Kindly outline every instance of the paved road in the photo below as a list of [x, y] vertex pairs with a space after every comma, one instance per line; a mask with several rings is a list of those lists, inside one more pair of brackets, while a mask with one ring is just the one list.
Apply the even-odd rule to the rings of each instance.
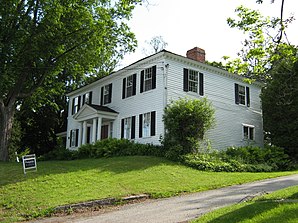
[[39, 223], [59, 222], [96, 223], [140, 223], [172, 223], [185, 222], [212, 210], [240, 202], [247, 199], [264, 193], [268, 193], [294, 185], [298, 185], [298, 174], [294, 175], [259, 181], [251, 183], [202, 192], [164, 199], [150, 200], [140, 203], [125, 205], [116, 210], [94, 216], [81, 217], [75, 218], [71, 217], [61, 218], [52, 218], [41, 221], [35, 221]]

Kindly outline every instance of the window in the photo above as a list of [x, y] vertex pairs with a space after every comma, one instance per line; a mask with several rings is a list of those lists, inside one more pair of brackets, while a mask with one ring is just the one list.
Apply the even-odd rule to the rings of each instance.
[[237, 104], [246, 105], [248, 108], [250, 105], [250, 91], [249, 87], [246, 87], [242, 85], [237, 84], [236, 82], [235, 84], [235, 103]]
[[111, 103], [112, 95], [112, 84], [108, 84], [110, 85], [106, 85], [101, 88], [101, 105], [105, 105], [106, 104]]
[[141, 76], [140, 91], [141, 93], [147, 91], [151, 90], [156, 88], [156, 66], [152, 66], [154, 67], [146, 68], [146, 69], [141, 71]]
[[130, 97], [136, 95], [136, 74], [132, 74], [134, 75], [128, 76], [128, 77], [123, 79], [122, 94], [122, 99]]
[[83, 95], [83, 100], [82, 105], [87, 104], [92, 104], [92, 92], [91, 91]]
[[78, 129], [74, 129], [70, 131], [70, 147], [77, 147], [78, 145], [78, 132], [79, 130]]
[[142, 114], [139, 115], [139, 138], [146, 137], [155, 136], [155, 128], [156, 112], [154, 111], [152, 112], [150, 112]]
[[197, 93], [198, 91], [198, 73], [197, 71], [189, 70], [189, 76], [188, 91], [194, 92]]
[[243, 139], [246, 140], [254, 140], [254, 126], [250, 125], [245, 125], [247, 124], [243, 125]]
[[135, 116], [130, 117], [126, 118], [125, 118], [121, 120], [121, 138], [128, 139], [134, 139], [135, 137]]
[[75, 114], [79, 111], [80, 107], [81, 100], [81, 96], [79, 96], [74, 98], [73, 97], [72, 104], [72, 114]]
[[197, 93], [202, 96], [204, 95], [204, 86], [203, 73], [198, 73], [200, 72], [189, 69], [184, 68], [183, 83], [183, 88], [185, 92], [192, 92]]

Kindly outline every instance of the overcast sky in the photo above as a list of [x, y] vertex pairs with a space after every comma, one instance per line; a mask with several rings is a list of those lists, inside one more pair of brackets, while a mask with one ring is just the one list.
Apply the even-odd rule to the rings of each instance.
[[[206, 59], [209, 61], [221, 61], [221, 57], [225, 55], [235, 57], [237, 52], [241, 49], [241, 41], [244, 39], [240, 30], [229, 28], [226, 21], [228, 17], [237, 18], [235, 11], [236, 7], [242, 5], [251, 8], [260, 10], [263, 15], [280, 17], [280, 10], [281, 0], [275, 0], [275, 3], [271, 4], [271, 0], [264, 0], [264, 4], [258, 5], [255, 0], [148, 0], [151, 4], [147, 6], [138, 6], [133, 13], [133, 17], [128, 23], [132, 30], [136, 35], [138, 42], [138, 47], [136, 52], [126, 56], [119, 66], [121, 67], [126, 66], [146, 56], [142, 50], [148, 46], [145, 41], [149, 41], [155, 36], [162, 36], [165, 41], [168, 45], [166, 49], [176, 54], [185, 55], [187, 50], [196, 46], [205, 49], [206, 53]], [[290, 26], [287, 32], [288, 40], [293, 44], [298, 45], [298, 0], [285, 0], [284, 11], [284, 19], [292, 14], [297, 18]]]

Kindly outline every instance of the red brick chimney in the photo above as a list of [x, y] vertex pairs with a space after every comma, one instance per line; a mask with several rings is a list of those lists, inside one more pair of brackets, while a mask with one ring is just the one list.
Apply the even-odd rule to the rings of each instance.
[[195, 60], [199, 62], [205, 63], [205, 50], [197, 47], [194, 48], [189, 50], [188, 50], [186, 54], [187, 58]]

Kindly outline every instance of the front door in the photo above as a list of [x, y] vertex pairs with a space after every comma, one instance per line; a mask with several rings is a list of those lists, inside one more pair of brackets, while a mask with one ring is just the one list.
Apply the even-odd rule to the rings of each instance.
[[101, 128], [101, 139], [107, 139], [109, 135], [109, 131], [108, 133], [109, 129], [109, 125], [103, 125]]

